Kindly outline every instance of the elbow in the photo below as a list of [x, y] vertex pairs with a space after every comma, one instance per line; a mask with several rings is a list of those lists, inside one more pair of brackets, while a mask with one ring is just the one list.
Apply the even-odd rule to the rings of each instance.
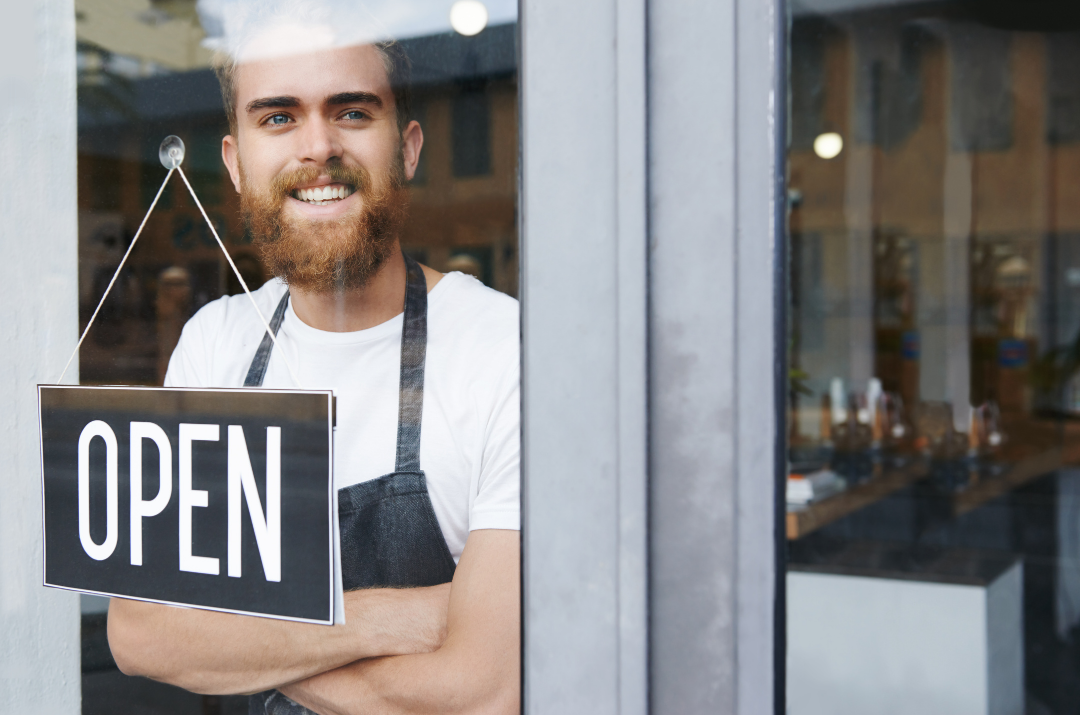
[[126, 675], [144, 677], [182, 687], [188, 688], [190, 684], [185, 682], [185, 673], [176, 667], [182, 662], [169, 647], [168, 640], [164, 635], [160, 619], [162, 606], [114, 598], [110, 605], [107, 624], [107, 638], [113, 658], [119, 670]]
[[170, 625], [170, 618], [176, 616], [176, 610], [166, 606], [113, 598], [108, 614], [107, 633], [110, 649], [119, 670], [126, 675], [144, 677], [202, 694], [233, 694], [257, 692], [266, 688], [253, 688], [237, 683], [228, 670], [220, 668], [220, 662], [208, 662], [206, 657], [200, 657], [200, 649], [184, 631]]
[[514, 678], [506, 680], [495, 692], [490, 699], [488, 709], [485, 711], [491, 715], [516, 715], [521, 712], [520, 681], [520, 676], [515, 674]]
[[[475, 693], [465, 702], [458, 703], [458, 707], [449, 706], [449, 711], [461, 715], [520, 715], [520, 691], [518, 686], [507, 686], [494, 689], [486, 689], [481, 693]], [[441, 712], [447, 712], [446, 706], [451, 704], [443, 702]]]
[[508, 685], [493, 692], [474, 710], [475, 715], [517, 715], [521, 712], [520, 703], [520, 687], [516, 684]]
[[443, 713], [448, 705], [450, 711], [462, 715], [517, 715], [521, 712], [520, 679], [519, 668], [504, 667], [488, 669], [488, 677], [477, 680], [475, 670], [460, 673], [454, 680], [458, 685], [457, 698], [448, 698], [443, 704]]
[[110, 649], [117, 666], [124, 675], [153, 677], [158, 674], [154, 672], [153, 650], [146, 630], [123, 603], [114, 600], [110, 606], [107, 624], [107, 636]]

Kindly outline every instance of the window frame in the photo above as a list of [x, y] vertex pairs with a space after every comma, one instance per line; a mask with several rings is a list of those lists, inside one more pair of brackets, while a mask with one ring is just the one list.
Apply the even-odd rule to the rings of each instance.
[[783, 0], [702, 4], [691, 0], [603, 2], [596, 0], [520, 0], [521, 92], [521, 281], [523, 345], [523, 664], [525, 712], [784, 712], [783, 488], [785, 473], [786, 320], [785, 316], [786, 8]]

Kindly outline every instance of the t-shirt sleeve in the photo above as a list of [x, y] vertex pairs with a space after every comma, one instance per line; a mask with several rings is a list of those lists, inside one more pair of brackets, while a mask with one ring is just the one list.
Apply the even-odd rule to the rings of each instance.
[[210, 385], [210, 376], [209, 353], [205, 331], [206, 316], [201, 312], [187, 322], [182, 331], [180, 339], [170, 359], [164, 380], [164, 387], [206, 387]]
[[519, 364], [515, 340], [515, 349], [508, 352], [507, 366], [496, 388], [492, 411], [487, 425], [478, 490], [470, 513], [469, 530], [488, 529], [520, 530], [520, 387]]

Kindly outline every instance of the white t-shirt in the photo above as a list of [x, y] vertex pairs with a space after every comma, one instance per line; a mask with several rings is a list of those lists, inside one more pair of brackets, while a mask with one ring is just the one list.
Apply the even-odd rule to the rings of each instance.
[[[517, 301], [460, 272], [446, 274], [428, 294], [427, 345], [420, 459], [435, 512], [452, 556], [458, 560], [471, 529], [520, 529], [519, 362], [519, 317]], [[334, 481], [338, 489], [394, 472], [398, 416], [400, 351], [403, 313], [371, 329], [348, 333], [325, 332], [308, 326], [297, 317], [290, 302], [262, 385], [273, 388], [296, 388], [280, 353], [288, 355], [304, 389], [332, 389], [337, 399], [334, 450]], [[190, 387], [241, 387], [265, 330], [246, 294], [222, 298], [203, 307], [187, 324], [169, 364], [164, 385]], [[269, 320], [287, 287], [276, 278], [252, 293], [264, 316]]]

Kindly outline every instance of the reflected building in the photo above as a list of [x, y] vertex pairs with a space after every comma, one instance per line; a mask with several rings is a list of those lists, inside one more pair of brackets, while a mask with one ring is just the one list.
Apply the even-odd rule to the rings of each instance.
[[[1023, 415], [1053, 399], [1039, 381], [1040, 359], [1080, 338], [1080, 74], [1076, 72], [1080, 34], [1019, 32], [894, 9], [884, 21], [880, 14], [797, 18], [792, 29], [792, 109], [790, 161], [794, 364], [805, 373], [808, 390], [820, 397], [837, 377], [851, 390], [862, 391], [873, 376], [909, 403], [944, 399], [956, 406], [957, 428], [965, 428], [967, 406], [993, 400], [1010, 416]], [[795, 438], [820, 436], [817, 398], [800, 401]], [[814, 139], [827, 131], [839, 133], [846, 143], [838, 157], [825, 160], [814, 154]]]
[[[218, 86], [192, 2], [153, 2], [145, 13], [124, 13], [117, 3], [91, 0], [79, 3], [78, 161], [80, 314], [84, 327], [166, 175], [156, 156], [161, 139], [174, 133], [188, 146], [184, 169], [249, 286], [258, 286], [267, 278], [240, 218], [239, 201], [220, 158], [221, 139], [228, 131]], [[493, 26], [470, 38], [452, 32], [400, 40], [413, 63], [414, 117], [422, 124], [425, 140], [419, 170], [411, 186], [410, 218], [400, 238], [405, 251], [439, 271], [466, 261], [483, 283], [511, 295], [517, 295], [516, 161], [517, 153], [516, 25]], [[155, 315], [156, 295], [167, 289], [160, 278], [175, 267], [188, 272], [190, 314], [215, 298], [242, 290], [193, 202], [179, 181], [170, 181], [81, 353], [82, 384], [160, 384], [162, 364], [175, 341], [160, 334], [161, 326], [177, 318]]]

